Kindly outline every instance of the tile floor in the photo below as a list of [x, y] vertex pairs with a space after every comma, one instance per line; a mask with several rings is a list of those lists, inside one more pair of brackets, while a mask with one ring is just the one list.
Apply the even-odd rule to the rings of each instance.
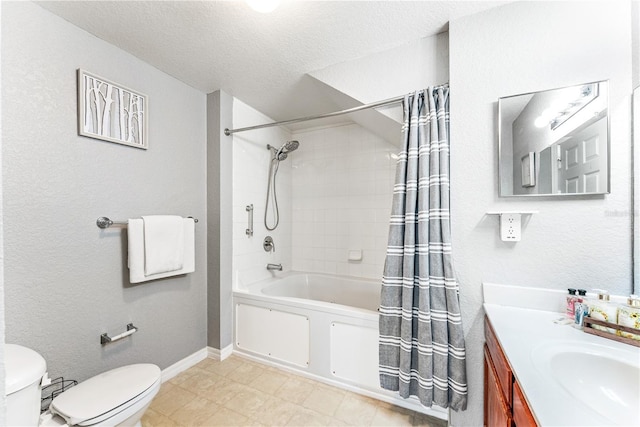
[[232, 356], [222, 361], [207, 359], [163, 384], [161, 389], [142, 419], [142, 427], [187, 426], [415, 426], [444, 427], [447, 422], [340, 389], [236, 356]]

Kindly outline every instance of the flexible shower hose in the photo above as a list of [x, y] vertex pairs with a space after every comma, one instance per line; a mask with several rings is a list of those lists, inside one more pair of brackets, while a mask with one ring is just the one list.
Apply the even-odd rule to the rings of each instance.
[[[271, 160], [270, 164], [269, 173], [266, 204], [265, 205], [264, 224], [268, 231], [272, 231], [276, 229], [279, 223], [279, 211], [277, 199], [276, 186], [276, 177], [279, 167], [280, 160], [279, 160], [274, 156]], [[267, 217], [269, 209], [269, 203], [271, 199], [270, 194], [273, 194], [272, 208], [274, 209], [275, 223], [272, 228], [268, 224]], [[275, 162], [275, 168], [273, 167]]]

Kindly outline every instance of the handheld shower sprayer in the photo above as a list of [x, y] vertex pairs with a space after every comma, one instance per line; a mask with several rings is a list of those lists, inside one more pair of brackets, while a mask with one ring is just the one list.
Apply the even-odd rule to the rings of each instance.
[[278, 149], [270, 145], [267, 145], [267, 148], [272, 151], [273, 155], [273, 159], [279, 161], [283, 161], [288, 157], [288, 153], [292, 152], [299, 148], [299, 142], [296, 140], [288, 141], [284, 144]]
[[[272, 156], [270, 162], [268, 183], [266, 204], [265, 207], [264, 224], [267, 230], [271, 231], [276, 229], [279, 223], [279, 213], [276, 190], [276, 177], [280, 161], [285, 160], [288, 156], [288, 154], [298, 149], [300, 144], [297, 140], [286, 141], [279, 149], [268, 144], [267, 149], [271, 150]], [[273, 227], [268, 225], [267, 215], [268, 215], [270, 201], [271, 201], [274, 215], [274, 223]]]

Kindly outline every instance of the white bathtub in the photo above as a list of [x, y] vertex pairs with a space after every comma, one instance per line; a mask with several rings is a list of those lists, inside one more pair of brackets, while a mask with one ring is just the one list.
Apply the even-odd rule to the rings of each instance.
[[447, 410], [438, 407], [424, 408], [414, 399], [400, 399], [393, 393], [380, 389], [378, 381], [378, 309], [380, 298], [380, 281], [316, 274], [290, 272], [278, 275], [272, 279], [259, 282], [234, 291], [234, 352], [337, 386], [440, 418], [447, 419]]
[[340, 305], [374, 312], [378, 310], [380, 299], [380, 281], [316, 274], [288, 273], [282, 277], [258, 283], [249, 288], [249, 292], [255, 292], [263, 295], [284, 298], [294, 298]]

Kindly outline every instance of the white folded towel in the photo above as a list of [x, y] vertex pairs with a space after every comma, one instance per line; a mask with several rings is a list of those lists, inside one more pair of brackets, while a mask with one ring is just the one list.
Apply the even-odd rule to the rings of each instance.
[[173, 271], [182, 269], [183, 265], [184, 243], [183, 218], [178, 216], [160, 215], [153, 216], [143, 216], [144, 228], [145, 270], [145, 276]]
[[176, 270], [153, 274], [146, 274], [145, 269], [146, 265], [145, 260], [145, 222], [141, 219], [129, 219], [128, 224], [128, 264], [130, 272], [130, 283], [137, 283], [166, 277], [190, 273], [195, 271], [195, 227], [193, 218], [180, 218], [182, 226], [183, 238], [182, 248], [183, 252], [182, 268]]

